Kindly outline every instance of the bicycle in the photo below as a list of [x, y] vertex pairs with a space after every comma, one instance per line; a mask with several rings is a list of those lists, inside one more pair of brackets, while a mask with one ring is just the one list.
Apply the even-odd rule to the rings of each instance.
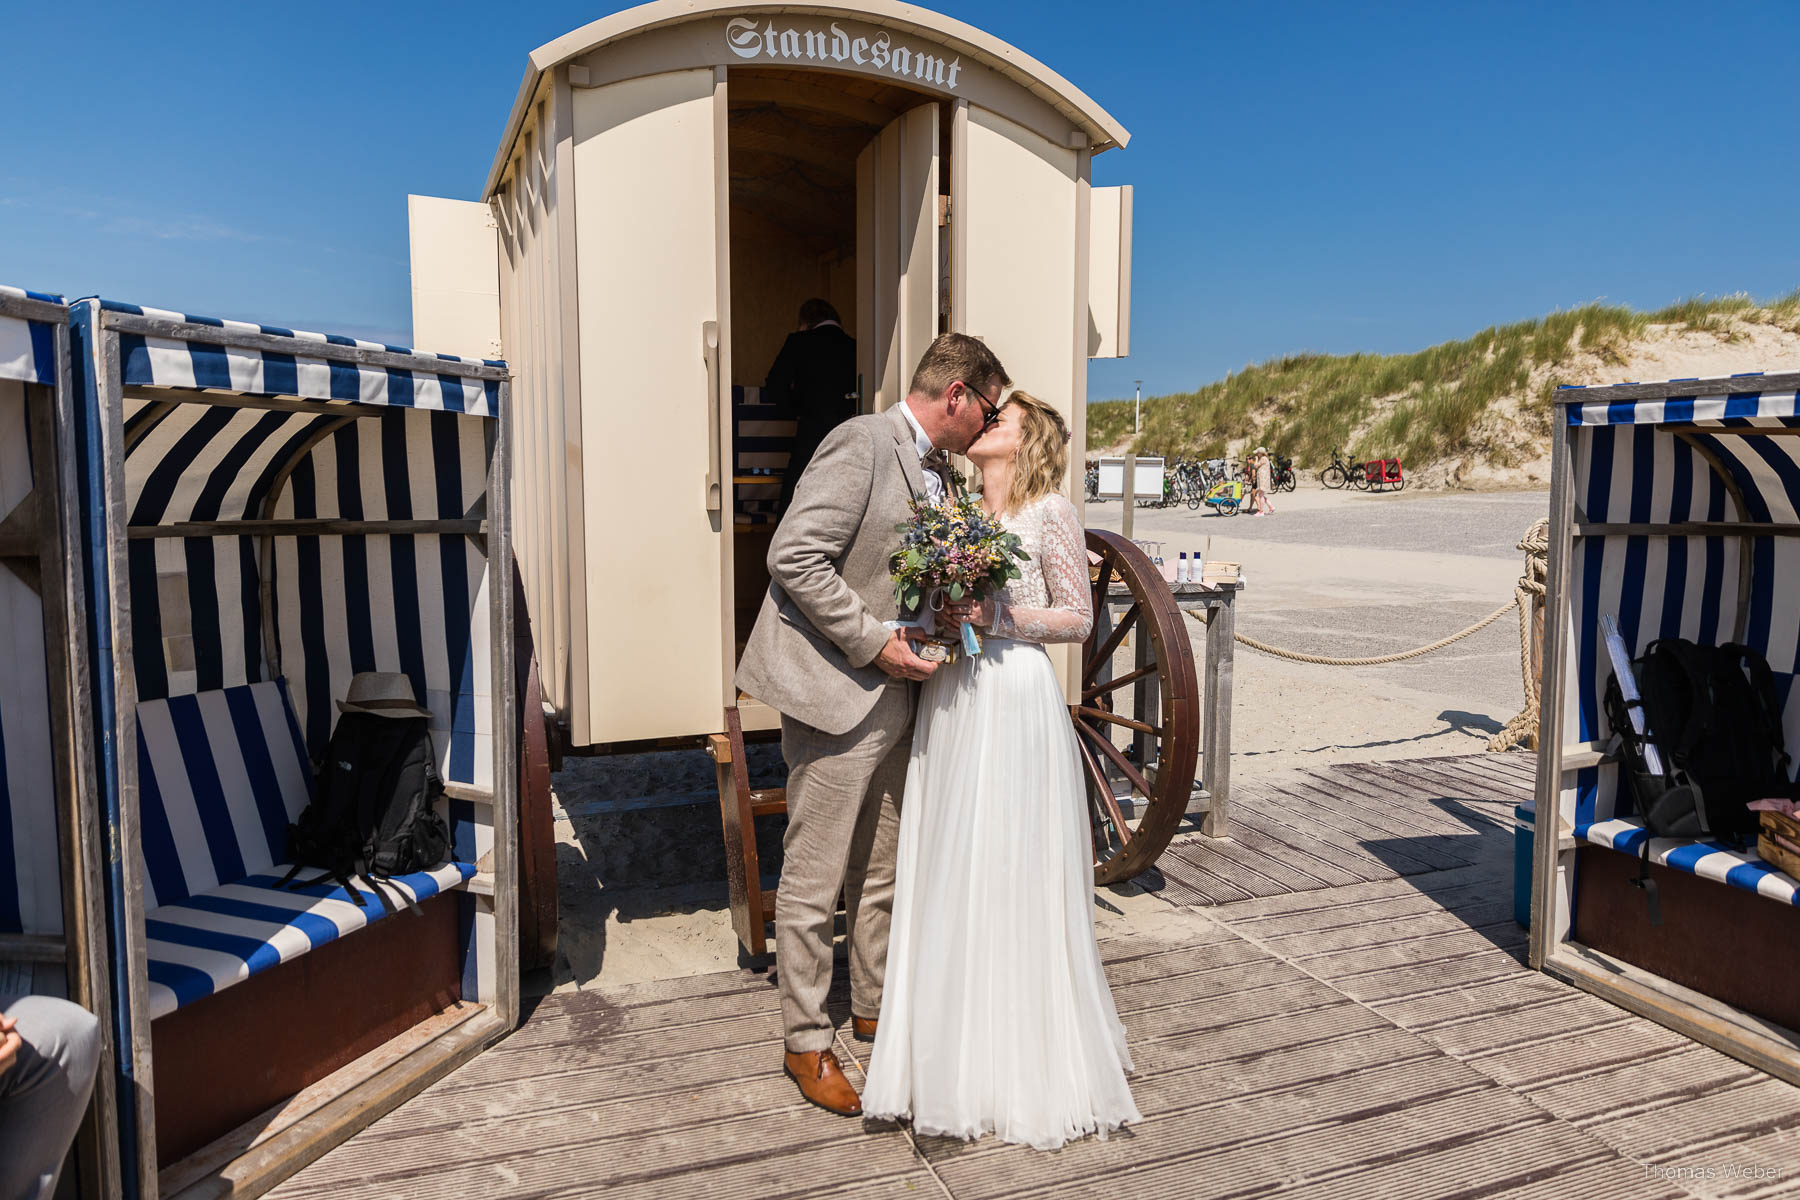
[[1297, 485], [1297, 477], [1293, 467], [1293, 461], [1291, 457], [1276, 458], [1272, 473], [1272, 481], [1273, 489], [1277, 491], [1293, 492]]
[[1340, 451], [1334, 449], [1332, 453], [1332, 463], [1319, 473], [1321, 481], [1325, 487], [1335, 489], [1351, 485], [1361, 490], [1367, 490], [1369, 485], [1366, 476], [1364, 463], [1345, 463]]

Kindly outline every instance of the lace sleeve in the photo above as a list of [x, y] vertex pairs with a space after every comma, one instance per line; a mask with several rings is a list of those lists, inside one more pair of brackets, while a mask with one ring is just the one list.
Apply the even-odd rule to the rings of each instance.
[[1060, 495], [1048, 501], [1041, 538], [1039, 567], [1042, 571], [1049, 598], [1048, 608], [1017, 607], [1002, 597], [995, 597], [991, 631], [997, 637], [1044, 643], [1084, 641], [1091, 629], [1093, 619], [1084, 532], [1069, 501]]

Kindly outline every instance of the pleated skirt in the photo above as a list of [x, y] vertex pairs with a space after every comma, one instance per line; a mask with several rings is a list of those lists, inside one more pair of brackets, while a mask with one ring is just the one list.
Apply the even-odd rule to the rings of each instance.
[[866, 1116], [910, 1120], [915, 1132], [974, 1139], [986, 1134], [1044, 1149], [1141, 1120], [1125, 1077], [1133, 1067], [1094, 939], [1092, 862], [1084, 774], [1062, 690], [1048, 655], [1036, 644], [988, 639], [983, 654], [936, 671], [922, 688], [901, 815], [894, 906], [878, 1034], [862, 1099]]

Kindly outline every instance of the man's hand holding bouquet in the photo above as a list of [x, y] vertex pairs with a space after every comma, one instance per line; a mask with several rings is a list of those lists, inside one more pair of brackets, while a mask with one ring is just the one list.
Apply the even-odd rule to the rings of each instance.
[[981, 641], [964, 615], [1021, 574], [1017, 563], [1028, 558], [1019, 538], [986, 512], [977, 498], [961, 495], [938, 504], [914, 501], [913, 519], [899, 527], [903, 543], [890, 562], [896, 597], [903, 616], [912, 616], [927, 637], [918, 654], [929, 661], [951, 661], [958, 650], [970, 656], [981, 654]]

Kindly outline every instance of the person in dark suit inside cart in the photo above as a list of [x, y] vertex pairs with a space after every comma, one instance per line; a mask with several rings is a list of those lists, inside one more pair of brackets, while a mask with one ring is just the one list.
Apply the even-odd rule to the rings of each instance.
[[764, 385], [764, 401], [779, 405], [795, 415], [797, 426], [793, 450], [783, 479], [780, 506], [785, 515], [793, 496], [795, 484], [828, 433], [856, 413], [856, 342], [842, 327], [838, 313], [827, 300], [816, 298], [805, 300], [799, 311], [799, 331], [789, 335], [770, 369]]

